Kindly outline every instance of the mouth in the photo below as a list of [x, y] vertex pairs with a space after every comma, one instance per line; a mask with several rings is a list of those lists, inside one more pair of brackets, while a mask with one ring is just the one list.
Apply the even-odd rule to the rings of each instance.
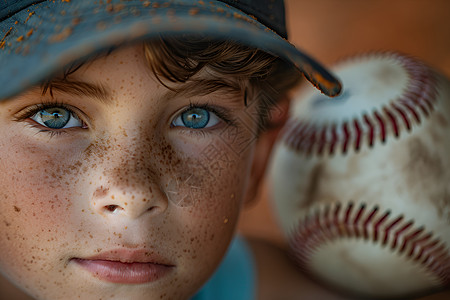
[[152, 282], [156, 281], [163, 277], [173, 270], [175, 266], [162, 257], [146, 250], [133, 250], [122, 248], [103, 252], [97, 255], [86, 258], [72, 258], [71, 261], [100, 280], [114, 283], [131, 284], [138, 284]]

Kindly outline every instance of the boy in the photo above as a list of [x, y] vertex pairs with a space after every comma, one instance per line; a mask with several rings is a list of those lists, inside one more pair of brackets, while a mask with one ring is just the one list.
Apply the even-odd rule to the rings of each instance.
[[242, 204], [252, 199], [263, 173], [275, 134], [264, 130], [283, 123], [286, 115], [269, 113], [280, 109], [277, 103], [299, 79], [299, 69], [326, 94], [335, 96], [340, 90], [339, 82], [317, 64], [286, 42], [282, 1], [8, 1], [0, 3], [0, 62], [1, 68], [0, 107], [0, 272], [8, 281], [1, 293], [15, 285], [22, 297], [37, 299], [222, 299], [338, 299], [335, 296], [304, 278], [277, 248], [257, 241], [246, 242], [242, 237], [232, 238]]

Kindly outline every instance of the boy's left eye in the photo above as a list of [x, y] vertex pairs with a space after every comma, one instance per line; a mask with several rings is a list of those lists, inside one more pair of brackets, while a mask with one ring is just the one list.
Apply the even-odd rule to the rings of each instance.
[[58, 107], [54, 107], [46, 108], [38, 111], [33, 115], [30, 118], [41, 125], [46, 127], [50, 129], [64, 129], [74, 127], [83, 127], [83, 123], [74, 113], [67, 109], [62, 107]]
[[175, 126], [180, 126], [195, 129], [199, 129], [211, 127], [215, 125], [220, 122], [219, 118], [217, 117], [215, 113], [206, 109], [199, 107], [193, 107], [186, 110], [179, 115], [172, 123]]

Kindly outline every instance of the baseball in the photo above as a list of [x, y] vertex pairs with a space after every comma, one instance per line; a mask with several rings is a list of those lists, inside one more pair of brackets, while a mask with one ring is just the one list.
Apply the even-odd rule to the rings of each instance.
[[335, 98], [329, 98], [306, 86], [292, 102], [289, 118], [275, 147], [271, 162], [269, 178], [274, 209], [282, 228], [288, 239], [294, 257], [300, 268], [316, 279], [337, 289], [356, 295], [378, 298], [388, 298], [414, 296], [450, 286], [450, 81], [421, 62], [398, 53], [388, 52], [365, 54], [342, 61], [331, 70], [342, 80], [344, 88], [342, 94]]

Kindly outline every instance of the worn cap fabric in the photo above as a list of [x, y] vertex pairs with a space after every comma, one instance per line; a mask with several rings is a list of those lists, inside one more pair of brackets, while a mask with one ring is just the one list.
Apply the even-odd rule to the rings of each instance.
[[0, 0], [0, 99], [11, 97], [47, 79], [66, 66], [76, 61], [86, 59], [92, 55], [124, 44], [153, 38], [162, 35], [200, 33], [223, 39], [232, 40], [245, 45], [258, 48], [281, 58], [299, 69], [305, 76], [311, 82], [325, 94], [331, 96], [337, 95], [341, 88], [339, 81], [318, 63], [300, 51], [287, 41], [283, 0], [233, 0], [213, 1], [179, 0], [166, 1], [120, 0]]

